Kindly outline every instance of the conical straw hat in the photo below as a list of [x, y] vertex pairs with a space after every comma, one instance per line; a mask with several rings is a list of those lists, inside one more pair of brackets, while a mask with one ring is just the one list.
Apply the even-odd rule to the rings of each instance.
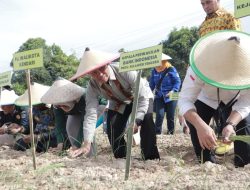
[[224, 31], [220, 31], [208, 34], [199, 40], [194, 46], [190, 54], [190, 63], [193, 70], [197, 75], [202, 80], [206, 83], [220, 88], [232, 90], [237, 90], [246, 89], [250, 88], [250, 35], [246, 33], [235, 31], [226, 30]]
[[88, 48], [86, 48], [84, 53], [81, 59], [80, 64], [75, 75], [69, 79], [71, 80], [71, 81], [83, 76], [94, 70], [99, 68], [110, 63], [121, 56], [118, 54], [113, 54], [99, 51], [91, 50]]
[[162, 59], [160, 60], [171, 60], [172, 58], [170, 56], [163, 53], [162, 54]]
[[[41, 97], [48, 91], [49, 87], [38, 83], [34, 83], [32, 84], [31, 85], [31, 104], [33, 105], [37, 105], [42, 103], [41, 101]], [[28, 93], [28, 89], [26, 89], [23, 95], [16, 99], [15, 104], [18, 106], [29, 106], [29, 100]]]
[[15, 103], [15, 101], [19, 96], [15, 94], [14, 90], [4, 90], [2, 92], [1, 90], [0, 103], [1, 107], [3, 105], [11, 105]]
[[[160, 64], [162, 65], [155, 67], [155, 68], [157, 72], [161, 72], [165, 70], [169, 65], [169, 63], [165, 62], [163, 63]], [[161, 58], [162, 61], [167, 60], [173, 59], [170, 57], [170, 56], [163, 53], [162, 54], [162, 60]]]
[[41, 100], [43, 103], [50, 104], [62, 104], [67, 102], [71, 102], [78, 99], [85, 93], [85, 89], [65, 79], [61, 78], [59, 78], [59, 79], [55, 81], [46, 93], [42, 96]]

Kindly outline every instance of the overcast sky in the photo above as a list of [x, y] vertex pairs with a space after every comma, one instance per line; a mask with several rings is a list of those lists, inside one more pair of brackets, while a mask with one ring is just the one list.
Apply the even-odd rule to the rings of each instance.
[[[200, 0], [129, 0], [46, 0], [0, 0], [0, 21], [1, 25], [0, 36], [0, 72], [5, 71], [11, 60], [13, 55], [19, 48], [22, 44], [30, 38], [40, 37], [46, 40], [47, 45], [51, 45], [54, 43], [62, 48], [65, 53], [70, 54], [75, 53], [77, 57], [80, 57], [84, 51], [85, 47], [111, 52], [116, 52], [122, 48], [129, 50], [134, 50], [156, 45], [161, 41], [166, 39], [170, 31], [175, 27], [179, 28], [183, 26], [188, 27], [197, 26], [204, 20], [205, 14], [200, 4]], [[228, 10], [233, 11], [234, 5], [234, 0], [221, 0], [221, 5]], [[243, 30], [250, 33], [250, 17], [241, 18]]]

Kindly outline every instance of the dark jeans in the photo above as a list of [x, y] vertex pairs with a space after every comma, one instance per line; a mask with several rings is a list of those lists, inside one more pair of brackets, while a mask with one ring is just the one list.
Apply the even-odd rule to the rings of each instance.
[[[128, 119], [130, 114], [132, 110], [132, 104], [128, 105], [127, 105], [125, 110], [123, 114], [121, 114], [117, 112], [112, 110], [108, 110], [107, 121], [107, 130], [109, 141], [112, 147], [113, 153], [116, 159], [117, 158], [125, 158], [126, 156], [126, 143], [124, 138], [124, 134]], [[142, 123], [140, 133], [141, 139], [141, 143], [140, 143], [142, 155], [143, 159], [147, 160], [148, 159], [158, 159], [160, 158], [156, 142], [156, 138], [155, 127], [153, 119], [153, 111], [151, 111], [146, 114]], [[153, 102], [151, 102], [151, 109], [153, 106]]]
[[[35, 144], [36, 148], [36, 152], [40, 153], [41, 152], [47, 152], [48, 148], [53, 147], [51, 148], [57, 147], [57, 142], [56, 138], [52, 138], [48, 140], [44, 140], [42, 139], [39, 141], [34, 143], [37, 143]], [[28, 144], [24, 142], [23, 138], [22, 138], [18, 140], [17, 140], [14, 146], [14, 150], [22, 151], [26, 151], [27, 148], [28, 150], [31, 146], [31, 143], [28, 143]]]
[[[192, 143], [197, 157], [200, 163], [203, 163], [207, 161], [210, 161], [214, 163], [216, 163], [214, 153], [207, 149], [202, 150], [201, 146], [200, 146], [198, 138], [196, 128], [195, 130], [194, 126], [189, 123], [188, 124], [190, 128], [190, 131]], [[239, 141], [235, 141], [234, 144], [234, 151], [235, 155], [234, 162], [236, 167], [242, 167], [247, 164], [250, 163], [250, 145], [246, 143]], [[212, 108], [202, 102], [198, 100], [195, 102], [195, 106], [197, 110], [198, 115], [202, 118], [205, 123], [209, 124], [209, 123], [215, 111], [216, 110]], [[249, 127], [250, 121], [250, 114], [249, 116], [240, 122], [236, 127], [236, 134], [239, 135], [250, 135], [250, 125]]]
[[164, 115], [166, 111], [167, 124], [167, 128], [168, 134], [173, 134], [175, 129], [175, 111], [177, 103], [177, 101], [172, 101], [165, 103], [163, 97], [161, 98], [157, 98], [154, 100], [155, 102], [156, 119], [155, 123], [156, 127], [156, 132], [157, 134], [161, 134], [162, 132], [162, 124], [164, 119]]

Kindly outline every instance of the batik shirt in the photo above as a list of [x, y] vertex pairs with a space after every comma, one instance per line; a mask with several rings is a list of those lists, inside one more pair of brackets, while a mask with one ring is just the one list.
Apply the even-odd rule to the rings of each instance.
[[52, 110], [50, 109], [41, 110], [37, 109], [34, 106], [33, 111], [34, 129], [34, 134], [38, 134], [42, 135], [45, 139], [50, 137], [53, 136], [54, 138], [55, 134], [54, 119]]
[[199, 33], [200, 37], [201, 37], [211, 32], [213, 32], [219, 30], [240, 30], [240, 21], [234, 17], [231, 13], [228, 12], [224, 9], [222, 8], [218, 10], [212, 14], [207, 16], [201, 25], [199, 29]]

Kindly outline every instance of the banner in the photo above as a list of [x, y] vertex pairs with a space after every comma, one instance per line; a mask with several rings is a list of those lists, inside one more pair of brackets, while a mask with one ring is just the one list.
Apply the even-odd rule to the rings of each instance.
[[148, 68], [156, 67], [161, 65], [162, 51], [162, 45], [158, 45], [156, 46], [155, 46], [143, 49], [133, 51], [121, 54], [119, 66], [119, 72], [129, 71], [134, 70], [140, 70]]
[[11, 71], [7, 71], [7, 72], [0, 73], [0, 87], [6, 86], [7, 85], [11, 85], [11, 80], [12, 72]]
[[244, 17], [250, 15], [250, 0], [235, 0], [234, 3], [234, 7], [235, 17], [238, 18]]
[[23, 70], [31, 69], [34, 68], [43, 67], [43, 51], [40, 47], [40, 49], [36, 49], [22, 52], [16, 53], [14, 55], [13, 59], [13, 63], [14, 71]]

